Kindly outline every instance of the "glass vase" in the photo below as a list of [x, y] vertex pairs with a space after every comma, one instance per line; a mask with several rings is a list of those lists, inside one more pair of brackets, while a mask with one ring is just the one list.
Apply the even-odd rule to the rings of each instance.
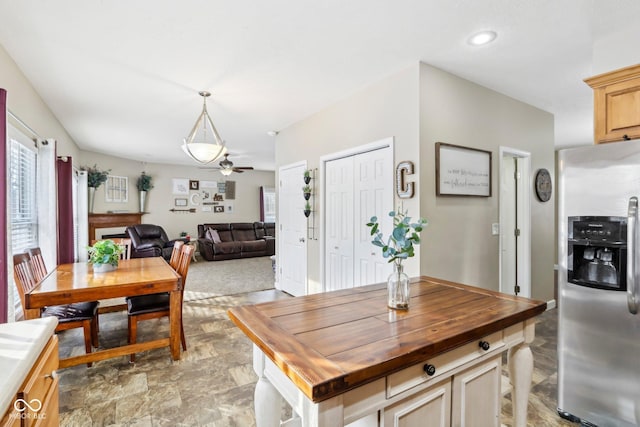
[[388, 278], [388, 307], [399, 310], [408, 310], [410, 297], [409, 278], [403, 271], [403, 267], [401, 263], [394, 263], [394, 271]]

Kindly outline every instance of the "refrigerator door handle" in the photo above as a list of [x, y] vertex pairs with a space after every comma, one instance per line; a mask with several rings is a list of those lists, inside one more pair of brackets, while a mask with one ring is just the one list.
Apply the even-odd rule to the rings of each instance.
[[628, 210], [627, 245], [627, 299], [628, 309], [631, 314], [637, 314], [638, 310], [638, 287], [636, 282], [637, 246], [638, 206], [638, 198], [634, 196], [629, 199]]

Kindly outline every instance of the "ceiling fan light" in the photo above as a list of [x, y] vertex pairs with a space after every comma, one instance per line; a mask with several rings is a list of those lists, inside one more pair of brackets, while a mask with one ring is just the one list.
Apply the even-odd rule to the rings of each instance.
[[224, 169], [220, 169], [220, 173], [225, 176], [230, 176], [233, 171], [233, 169], [232, 168], [226, 169], [222, 168]]
[[185, 138], [182, 148], [185, 153], [194, 160], [201, 164], [207, 164], [212, 162], [224, 155], [227, 150], [224, 142], [218, 133], [208, 113], [206, 105], [206, 99], [211, 93], [202, 90], [199, 94], [203, 97], [203, 109], [187, 138]]

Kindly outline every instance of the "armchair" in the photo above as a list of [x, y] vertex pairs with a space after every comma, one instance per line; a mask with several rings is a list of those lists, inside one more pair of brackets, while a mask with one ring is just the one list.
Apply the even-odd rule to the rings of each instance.
[[171, 257], [175, 241], [186, 241], [186, 239], [178, 239], [170, 240], [162, 227], [157, 225], [149, 224], [138, 224], [126, 228], [126, 232], [131, 240], [132, 249], [131, 250], [131, 257], [136, 258], [162, 256], [168, 261]]

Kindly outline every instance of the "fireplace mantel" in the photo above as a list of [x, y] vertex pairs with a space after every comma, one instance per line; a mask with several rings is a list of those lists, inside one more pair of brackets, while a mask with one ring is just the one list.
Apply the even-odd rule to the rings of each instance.
[[88, 215], [89, 231], [89, 242], [96, 240], [96, 229], [102, 228], [123, 227], [142, 223], [141, 217], [145, 213], [139, 212], [135, 213], [92, 213]]

